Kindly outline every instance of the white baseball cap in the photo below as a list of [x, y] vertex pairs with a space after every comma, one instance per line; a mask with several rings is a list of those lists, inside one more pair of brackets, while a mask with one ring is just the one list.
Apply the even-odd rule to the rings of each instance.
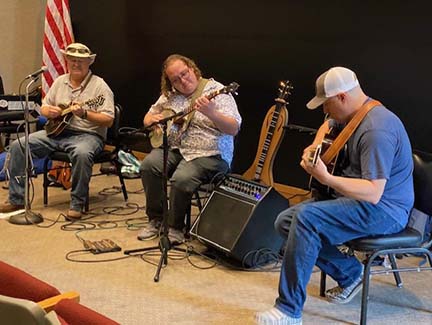
[[316, 81], [316, 93], [315, 97], [311, 100], [306, 105], [308, 109], [315, 109], [321, 105], [329, 98], [335, 96], [340, 93], [348, 91], [360, 85], [355, 73], [349, 69], [342, 67], [333, 67], [319, 76]]

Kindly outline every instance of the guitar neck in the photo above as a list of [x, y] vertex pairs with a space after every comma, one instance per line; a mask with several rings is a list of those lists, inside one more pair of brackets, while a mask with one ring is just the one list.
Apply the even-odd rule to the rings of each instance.
[[61, 116], [64, 116], [72, 112], [72, 111], [71, 107], [69, 107], [65, 109], [61, 112]]
[[[64, 116], [70, 113], [72, 113], [72, 106], [74, 106], [72, 104], [70, 105], [64, 109], [63, 110], [61, 114], [61, 116]], [[81, 104], [74, 104], [74, 105], [78, 105], [78, 106], [82, 107], [89, 104], [94, 99], [87, 101]]]
[[273, 183], [273, 176], [272, 172], [274, 159], [281, 143], [285, 131], [283, 127], [288, 123], [288, 112], [286, 108], [287, 103], [286, 99], [293, 87], [291, 85], [289, 81], [281, 81], [278, 96], [275, 100], [275, 104], [268, 111], [262, 124], [258, 149], [254, 160], [251, 166], [243, 175], [245, 178], [272, 185]]
[[[194, 110], [195, 104], [195, 102], [193, 102], [189, 107], [184, 110], [182, 115], [180, 116], [182, 117], [190, 113]], [[218, 95], [222, 93], [222, 91], [215, 91], [205, 96], [209, 101]]]
[[[195, 102], [193, 102], [189, 107], [184, 110], [183, 110], [182, 114], [179, 115], [175, 121], [180, 120], [186, 116], [192, 113], [195, 109]], [[210, 100], [219, 95], [219, 94], [226, 93], [222, 91], [224, 90], [217, 90], [219, 91], [215, 91], [205, 96], [208, 100]]]
[[259, 180], [261, 176], [263, 169], [273, 137], [280, 114], [282, 103], [276, 103], [276, 107], [271, 117], [269, 126], [267, 130], [266, 137], [263, 143], [255, 171], [254, 179]]

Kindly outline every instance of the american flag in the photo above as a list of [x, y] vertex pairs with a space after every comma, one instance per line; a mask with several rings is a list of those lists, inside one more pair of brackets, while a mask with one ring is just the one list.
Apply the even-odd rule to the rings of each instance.
[[73, 32], [71, 23], [69, 7], [69, 0], [47, 0], [45, 22], [43, 46], [43, 64], [49, 69], [43, 74], [42, 81], [42, 86], [43, 96], [47, 93], [54, 80], [60, 75], [66, 73], [66, 63], [59, 49], [65, 49], [67, 45], [74, 42]]

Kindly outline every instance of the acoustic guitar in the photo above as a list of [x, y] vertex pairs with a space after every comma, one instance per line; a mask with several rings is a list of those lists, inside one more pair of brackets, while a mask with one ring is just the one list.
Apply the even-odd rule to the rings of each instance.
[[[336, 128], [332, 127], [324, 137], [320, 144], [316, 148], [316, 149], [310, 152], [309, 162], [314, 166], [317, 164], [318, 158], [322, 156], [330, 147], [333, 143], [336, 138], [340, 133], [341, 129]], [[335, 175], [340, 175], [343, 168], [344, 168], [347, 161], [347, 148], [346, 143], [336, 155], [333, 159], [328, 162], [324, 162], [326, 166], [329, 173]], [[334, 198], [335, 194], [334, 190], [330, 187], [322, 184], [313, 177], [311, 175], [309, 182], [309, 187], [312, 192], [314, 197], [325, 199]]]
[[[71, 119], [72, 119], [73, 115], [71, 108], [73, 103], [68, 104], [70, 105], [66, 105], [60, 104], [59, 106], [62, 110], [60, 116], [48, 120], [44, 127], [48, 136], [54, 137], [60, 135], [69, 124]], [[78, 105], [82, 107], [96, 107], [100, 106], [104, 103], [105, 99], [104, 95], [100, 95], [83, 103]]]
[[[322, 142], [311, 159], [312, 164], [316, 163], [317, 159], [316, 157], [320, 156], [322, 160], [327, 167], [330, 173], [337, 175], [342, 171], [349, 159], [346, 159], [347, 153], [346, 143], [368, 113], [372, 109], [377, 106], [382, 106], [381, 102], [371, 99], [367, 99], [343, 129], [332, 127], [327, 133]], [[330, 188], [321, 184], [312, 178], [311, 177], [310, 186], [313, 191], [313, 196], [323, 196], [328, 198], [334, 197], [334, 191]]]
[[285, 132], [284, 126], [286, 126], [288, 122], [288, 112], [286, 108], [287, 103], [286, 99], [290, 95], [293, 88], [289, 81], [281, 81], [278, 96], [275, 100], [276, 104], [271, 107], [267, 113], [261, 128], [260, 138], [256, 155], [252, 164], [243, 175], [243, 178], [271, 186], [274, 184], [273, 177], [273, 163]]
[[[194, 103], [191, 103], [191, 105], [180, 113], [176, 113], [175, 111], [169, 108], [163, 109], [161, 113], [165, 119], [172, 116], [173, 119], [167, 121], [167, 135], [169, 135], [170, 130], [173, 123], [179, 125], [178, 135], [179, 137], [186, 131], [189, 126], [192, 119], [192, 114], [190, 114], [194, 112]], [[158, 123], [155, 128], [151, 131], [149, 135], [151, 144], [153, 148], [157, 148], [161, 146], [163, 141], [163, 133], [162, 126]], [[236, 93], [236, 92], [240, 84], [233, 82], [228, 85], [205, 96], [209, 100], [219, 95], [224, 94], [229, 94]]]
[[51, 169], [48, 173], [48, 178], [55, 186], [59, 186], [64, 187], [62, 188], [66, 190], [72, 187], [71, 179], [71, 164], [66, 162], [57, 161], [53, 161], [53, 163]]

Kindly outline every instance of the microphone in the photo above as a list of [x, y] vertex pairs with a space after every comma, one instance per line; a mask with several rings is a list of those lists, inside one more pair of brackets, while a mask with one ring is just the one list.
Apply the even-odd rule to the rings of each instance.
[[24, 79], [32, 79], [36, 77], [44, 72], [48, 70], [49, 69], [45, 66], [42, 66], [40, 69], [29, 75]]

